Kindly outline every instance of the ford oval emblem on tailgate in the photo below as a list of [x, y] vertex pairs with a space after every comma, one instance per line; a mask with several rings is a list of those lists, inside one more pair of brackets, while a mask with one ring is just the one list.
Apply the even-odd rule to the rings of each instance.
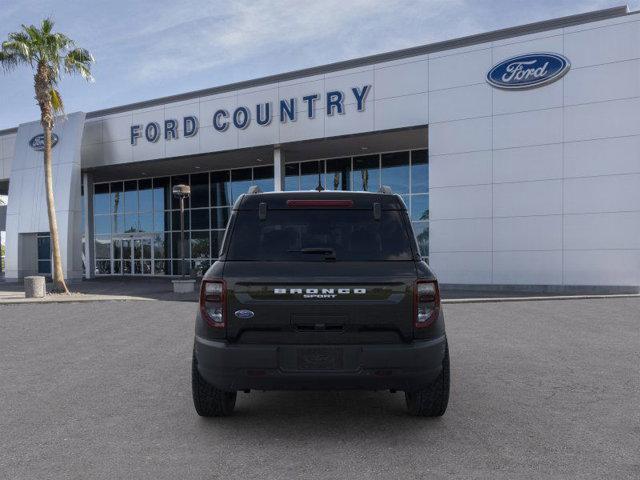
[[254, 317], [254, 312], [250, 310], [239, 310], [235, 312], [235, 316], [242, 319], [248, 319]]

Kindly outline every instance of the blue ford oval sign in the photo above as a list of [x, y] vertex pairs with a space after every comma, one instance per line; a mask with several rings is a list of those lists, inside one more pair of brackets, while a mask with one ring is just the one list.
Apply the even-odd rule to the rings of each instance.
[[254, 317], [254, 312], [250, 310], [239, 310], [235, 312], [235, 316], [242, 319], [248, 319]]
[[[34, 150], [39, 151], [44, 151], [45, 147], [44, 134], [39, 134], [31, 138], [29, 144]], [[59, 138], [55, 133], [51, 133], [51, 147], [53, 148], [58, 142]]]
[[504, 60], [493, 67], [487, 74], [487, 82], [496, 88], [507, 89], [525, 89], [538, 87], [552, 82], [562, 77], [570, 69], [570, 63], [568, 59], [560, 54], [550, 53], [533, 53], [531, 54], [521, 55]]

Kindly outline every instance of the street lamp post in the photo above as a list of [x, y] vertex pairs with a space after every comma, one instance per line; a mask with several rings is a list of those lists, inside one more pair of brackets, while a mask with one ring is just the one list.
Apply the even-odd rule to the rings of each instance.
[[181, 259], [181, 276], [184, 280], [186, 270], [185, 265], [185, 252], [184, 248], [185, 244], [184, 219], [184, 203], [186, 199], [190, 196], [190, 188], [188, 185], [180, 184], [179, 185], [175, 185], [172, 189], [173, 196], [180, 200], [180, 214], [181, 236], [181, 243], [180, 247]]

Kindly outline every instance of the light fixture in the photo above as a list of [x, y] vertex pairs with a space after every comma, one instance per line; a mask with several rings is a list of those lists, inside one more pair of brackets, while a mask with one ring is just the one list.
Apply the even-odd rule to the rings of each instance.
[[259, 157], [255, 159], [257, 160], [256, 161], [260, 163], [261, 161], [262, 163], [263, 159]]
[[201, 168], [200, 166], [195, 166], [194, 168], [197, 170]]
[[367, 151], [368, 149], [368, 147], [364, 146], [359, 147], [361, 148], [361, 151]]
[[147, 175], [146, 172], [141, 172], [142, 177], [143, 176], [146, 176]]

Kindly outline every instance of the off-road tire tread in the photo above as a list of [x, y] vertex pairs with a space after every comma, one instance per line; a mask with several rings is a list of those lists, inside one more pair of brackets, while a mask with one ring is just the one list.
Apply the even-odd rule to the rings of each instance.
[[414, 392], [405, 392], [405, 396], [407, 408], [410, 414], [415, 416], [432, 417], [438, 417], [443, 415], [447, 408], [449, 396], [450, 380], [450, 367], [448, 343], [445, 348], [445, 354], [442, 365], [442, 371], [434, 381], [425, 389]]
[[197, 367], [197, 362], [194, 355], [192, 363], [192, 393], [194, 406], [198, 415], [205, 417], [219, 417], [231, 415], [235, 406], [237, 392], [227, 392], [216, 388], [208, 383], [200, 374]]

